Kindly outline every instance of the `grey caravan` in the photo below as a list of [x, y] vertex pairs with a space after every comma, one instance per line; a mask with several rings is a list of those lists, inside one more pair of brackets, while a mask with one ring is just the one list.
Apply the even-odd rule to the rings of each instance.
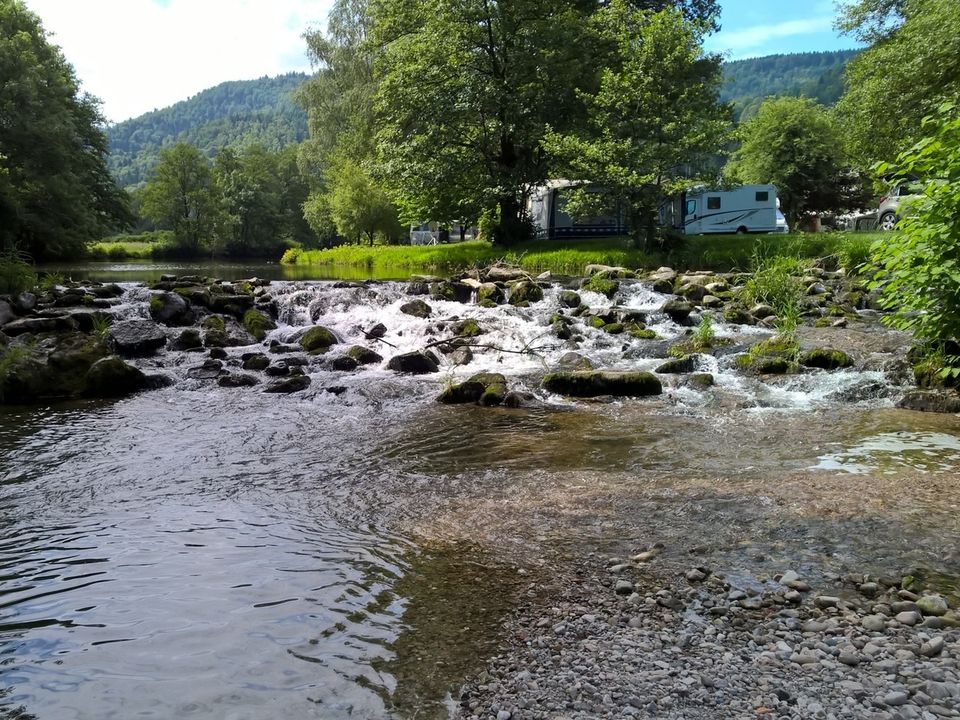
[[710, 190], [703, 188], [694, 188], [667, 200], [660, 207], [660, 224], [689, 235], [713, 233], [759, 233], [786, 232], [786, 226], [779, 211], [775, 185], [747, 185], [727, 190]]
[[[586, 184], [580, 181], [562, 180], [558, 179], [533, 189], [527, 202], [528, 215], [536, 229], [537, 236], [541, 238], [595, 237], [623, 235], [627, 231], [620, 212], [586, 218], [574, 218], [565, 212], [566, 196], [570, 189]], [[603, 189], [597, 186], [588, 185], [587, 190], [591, 192], [602, 193]]]

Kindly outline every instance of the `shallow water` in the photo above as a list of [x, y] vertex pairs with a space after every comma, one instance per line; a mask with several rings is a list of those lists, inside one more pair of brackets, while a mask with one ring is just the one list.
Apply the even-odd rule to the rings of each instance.
[[[386, 357], [446, 338], [450, 317], [476, 317], [485, 329], [469, 367], [443, 366], [439, 375], [405, 378], [380, 367], [348, 373], [332, 371], [322, 357], [307, 369], [313, 381], [308, 391], [289, 396], [266, 395], [257, 388], [227, 389], [185, 375], [203, 356], [169, 352], [138, 364], [173, 378], [174, 386], [110, 403], [84, 403], [32, 409], [0, 409], [0, 634], [0, 716], [46, 720], [100, 718], [447, 717], [463, 677], [479, 670], [498, 639], [497, 628], [530, 583], [548, 582], [557, 561], [589, 552], [620, 553], [663, 542], [666, 568], [702, 557], [746, 583], [791, 567], [807, 573], [921, 570], [946, 582], [960, 571], [960, 523], [956, 500], [960, 461], [960, 421], [954, 416], [934, 416], [893, 409], [899, 385], [880, 369], [891, 354], [878, 345], [855, 370], [803, 375], [767, 383], [733, 371], [733, 354], [701, 360], [718, 382], [712, 390], [695, 391], [666, 376], [666, 394], [645, 400], [573, 402], [541, 391], [538, 378], [571, 348], [545, 332], [559, 287], [535, 307], [488, 309], [430, 300], [435, 318], [422, 321], [399, 312], [407, 288], [394, 282], [336, 289], [331, 283], [289, 282], [274, 285], [283, 320], [271, 338], [287, 342], [304, 326], [320, 321], [351, 345], [378, 321], [389, 328], [377, 350]], [[481, 370], [500, 371], [530, 397], [524, 409], [441, 406], [433, 401], [444, 385]], [[600, 366], [651, 369], [658, 364], [656, 345], [587, 329], [580, 350]], [[649, 313], [648, 324], [669, 340], [685, 331], [656, 313], [664, 298], [640, 285], [626, 288], [619, 304]], [[114, 311], [118, 317], [145, 316], [146, 290], [134, 286]], [[742, 344], [763, 334], [720, 325], [717, 331]], [[844, 403], [837, 396], [862, 387], [872, 390]], [[585, 302], [602, 309], [611, 301], [585, 293]], [[233, 359], [260, 346], [228, 349]]]

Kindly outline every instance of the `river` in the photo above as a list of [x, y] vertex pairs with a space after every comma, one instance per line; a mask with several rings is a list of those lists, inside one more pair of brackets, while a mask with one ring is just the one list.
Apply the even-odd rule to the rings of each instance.
[[[704, 554], [744, 585], [790, 567], [812, 578], [850, 571], [913, 572], [939, 577], [948, 592], [960, 568], [957, 472], [960, 467], [959, 418], [897, 410], [893, 403], [903, 387], [885, 368], [903, 344], [868, 316], [845, 335], [859, 361], [855, 369], [762, 380], [735, 371], [732, 354], [700, 358], [717, 385], [699, 391], [667, 377], [664, 395], [643, 400], [574, 401], [543, 392], [538, 378], [571, 348], [545, 331], [560, 286], [530, 308], [486, 308], [432, 299], [433, 320], [410, 317], [398, 309], [408, 299], [404, 282], [349, 286], [298, 278], [273, 283], [281, 321], [270, 337], [284, 341], [299, 327], [321, 321], [347, 343], [363, 342], [364, 331], [381, 321], [389, 330], [376, 350], [386, 357], [442, 338], [444, 318], [475, 317], [486, 332], [472, 364], [427, 376], [402, 376], [381, 367], [342, 373], [317, 360], [309, 367], [310, 389], [289, 396], [226, 388], [186, 375], [203, 357], [170, 351], [138, 362], [144, 370], [169, 375], [173, 385], [117, 401], [0, 409], [0, 717], [45, 720], [153, 718], [443, 718], [455, 712], [457, 687], [495, 650], [502, 621], [524, 603], [545, 601], [565, 562], [589, 553], [614, 554], [663, 543], [666, 566], [685, 567], [691, 552]], [[520, 409], [440, 405], [434, 399], [444, 386], [480, 370], [502, 371], [528, 399]], [[579, 350], [601, 367], [651, 369], [661, 362], [649, 344], [588, 329]], [[86, 277], [124, 281], [126, 293], [113, 310], [117, 317], [145, 317], [148, 291], [138, 283], [171, 268], [147, 266]], [[666, 298], [638, 283], [622, 290], [617, 304], [651, 315], [648, 324], [667, 340], [684, 332], [656, 310]], [[720, 323], [716, 331], [737, 346], [769, 333]], [[592, 308], [612, 305], [604, 296], [582, 293]], [[236, 277], [266, 272], [238, 266]], [[228, 348], [233, 358], [250, 348]]]

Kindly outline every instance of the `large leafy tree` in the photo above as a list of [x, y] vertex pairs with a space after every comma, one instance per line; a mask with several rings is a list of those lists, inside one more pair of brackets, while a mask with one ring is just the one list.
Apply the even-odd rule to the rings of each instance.
[[673, 184], [691, 182], [691, 170], [708, 155], [717, 151], [727, 135], [730, 122], [730, 109], [719, 102], [720, 58], [703, 53], [701, 42], [704, 25], [688, 22], [677, 10], [665, 10], [655, 14], [632, 8], [625, 0], [614, 0], [590, 18], [595, 43], [609, 49], [597, 88], [580, 94], [587, 107], [587, 122], [570, 132], [551, 134], [549, 144], [566, 175], [599, 184], [606, 190], [602, 197], [582, 189], [571, 198], [573, 208], [589, 204], [592, 198], [603, 197], [623, 209], [639, 245], [641, 235], [652, 241], [657, 207], [664, 193], [673, 190]]
[[879, 161], [890, 161], [922, 137], [921, 123], [924, 117], [933, 113], [940, 104], [960, 97], [960, 14], [955, 0], [862, 0], [848, 9], [845, 28], [875, 43], [850, 63], [847, 70], [847, 91], [837, 106], [849, 151], [865, 167]]
[[229, 254], [250, 256], [271, 254], [282, 245], [281, 236], [283, 229], [281, 225], [282, 189], [277, 156], [259, 145], [251, 145], [239, 153], [229, 148], [220, 151], [214, 162], [214, 175], [222, 198], [225, 215], [224, 225], [226, 249]]
[[214, 178], [210, 162], [196, 147], [183, 143], [179, 143], [164, 150], [141, 195], [141, 211], [148, 218], [153, 220], [160, 226], [173, 231], [178, 248], [185, 253], [196, 255], [207, 249], [215, 249], [223, 219], [220, 192]]
[[352, 163], [344, 163], [335, 167], [332, 172], [331, 190], [327, 197], [330, 215], [340, 235], [353, 241], [359, 241], [365, 236], [371, 246], [379, 234], [388, 242], [395, 240], [401, 232], [395, 209], [390, 199], [386, 194], [359, 165]]
[[38, 17], [19, 0], [0, 0], [0, 248], [16, 247], [38, 259], [79, 255], [87, 242], [99, 238], [115, 227], [132, 221], [126, 196], [115, 184], [106, 169], [107, 144], [102, 128], [103, 121], [96, 98], [82, 93], [72, 68], [58, 48], [50, 43]]
[[800, 225], [810, 213], [842, 209], [852, 203], [852, 189], [857, 187], [856, 176], [845, 168], [842, 142], [838, 127], [828, 111], [809, 98], [782, 97], [765, 100], [755, 117], [742, 125], [740, 131], [741, 144], [724, 171], [729, 179], [745, 183], [772, 183], [777, 187], [782, 209], [791, 225]]
[[593, 71], [580, 33], [584, 15], [572, 0], [374, 0], [373, 43], [379, 50], [376, 68], [379, 83], [377, 96], [379, 169], [408, 220], [449, 220], [475, 216], [483, 209], [495, 216], [493, 240], [506, 245], [527, 236], [523, 207], [530, 187], [545, 181], [549, 172], [544, 142], [548, 121], [564, 129], [575, 107], [575, 91]]

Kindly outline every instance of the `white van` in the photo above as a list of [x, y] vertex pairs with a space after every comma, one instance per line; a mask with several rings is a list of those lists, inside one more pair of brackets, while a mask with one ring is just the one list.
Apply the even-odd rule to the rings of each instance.
[[694, 188], [667, 200], [660, 208], [660, 224], [686, 234], [729, 233], [758, 233], [787, 232], [788, 228], [779, 207], [775, 185], [748, 185], [728, 190], [710, 190], [703, 188]]

